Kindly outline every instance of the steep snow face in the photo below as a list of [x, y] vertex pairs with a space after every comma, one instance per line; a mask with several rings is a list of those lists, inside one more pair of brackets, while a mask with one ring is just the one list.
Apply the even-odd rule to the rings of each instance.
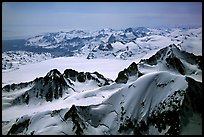
[[[8, 85], [2, 88], [2, 110], [3, 120], [5, 125], [3, 129], [7, 134], [12, 125], [14, 119], [18, 118], [24, 115], [30, 116], [35, 115], [42, 112], [48, 112], [61, 109], [61, 108], [65, 108], [70, 107], [74, 104], [79, 105], [84, 105], [97, 104], [102, 102], [106, 98], [107, 98], [121, 86], [113, 85], [111, 80], [107, 79], [98, 73], [80, 73], [75, 70], [75, 74], [70, 76], [69, 74], [73, 74], [70, 69], [66, 70], [62, 75], [58, 70], [54, 69], [47, 73], [46, 77], [36, 78], [35, 80], [28, 83], [24, 83]], [[105, 84], [107, 87], [102, 88]], [[101, 87], [101, 90], [98, 90], [99, 87]], [[50, 132], [49, 135], [55, 132]], [[7, 124], [9, 120], [11, 123]], [[72, 79], [77, 78], [74, 80]], [[57, 134], [57, 132], [54, 133]]]
[[17, 69], [19, 69], [20, 66], [23, 65], [39, 62], [50, 59], [54, 58], [53, 57], [50, 53], [38, 53], [22, 51], [9, 51], [7, 52], [3, 52], [2, 55], [2, 70], [3, 72], [7, 71], [11, 71]]
[[[133, 83], [121, 89], [116, 92], [109, 98], [102, 103], [98, 105], [93, 105], [85, 107], [77, 106], [73, 106], [64, 115], [65, 120], [75, 128], [71, 131], [66, 133], [81, 134], [95, 134], [91, 132], [99, 134], [133, 134], [154, 135], [163, 134], [178, 135], [181, 131], [183, 134], [183, 130], [180, 128], [184, 121], [181, 121], [182, 113], [186, 113], [183, 110], [184, 104], [193, 104], [194, 102], [187, 99], [189, 98], [194, 99], [190, 96], [189, 92], [193, 91], [197, 96], [201, 90], [197, 87], [199, 91], [190, 89], [192, 82], [191, 84], [185, 80], [185, 77], [180, 75], [175, 75], [168, 72], [159, 72], [157, 73], [144, 75], [139, 78]], [[192, 134], [194, 131], [191, 130], [189, 133]], [[71, 120], [74, 124], [68, 122]], [[197, 134], [201, 134], [200, 130]], [[202, 100], [198, 97], [199, 101]], [[198, 104], [194, 106], [198, 106]]]
[[[102, 104], [109, 104], [113, 107], [116, 111], [118, 115], [116, 115], [111, 119], [117, 118], [120, 123], [108, 123], [106, 124], [113, 125], [117, 125], [113, 131], [117, 129], [123, 133], [121, 134], [133, 134], [133, 130], [127, 130], [129, 129], [138, 127], [136, 125], [141, 123], [139, 122], [143, 121], [146, 125], [148, 125], [147, 120], [152, 114], [153, 116], [153, 112], [158, 109], [159, 104], [161, 104], [165, 102], [165, 108], [159, 110], [159, 113], [162, 113], [162, 111], [173, 111], [173, 109], [171, 105], [167, 106], [171, 103], [170, 97], [178, 91], [187, 89], [187, 82], [185, 81], [185, 77], [171, 74], [172, 73], [166, 72], [159, 72], [157, 73], [147, 74], [139, 78], [134, 82], [118, 92], [114, 94]], [[155, 130], [151, 131], [151, 129], [146, 129], [144, 133], [141, 128], [138, 132], [138, 133], [147, 134], [160, 134], [156, 129], [156, 133]], [[173, 100], [177, 100], [178, 102], [182, 103], [183, 98], [180, 94], [180, 93], [175, 96]], [[128, 123], [128, 121], [133, 123], [132, 127], [131, 128], [131, 123]], [[112, 118], [108, 117], [106, 118], [110, 119]], [[119, 124], [120, 126], [119, 130], [118, 128]], [[135, 131], [134, 134], [137, 134]], [[120, 117], [121, 120], [119, 120]], [[166, 132], [169, 130], [165, 131]]]
[[[123, 89], [119, 92], [115, 93], [117, 95], [114, 95], [105, 102], [110, 103], [115, 106], [119, 106], [120, 101], [123, 102], [122, 105], [126, 111], [126, 115], [129, 117], [132, 116], [138, 119], [142, 119], [146, 117], [147, 117], [145, 113], [151, 113], [155, 106], [164, 101], [167, 97], [171, 95], [176, 91], [181, 90], [185, 90], [187, 87], [187, 82], [185, 81], [185, 77], [179, 75], [175, 75], [164, 71], [165, 72], [160, 72], [150, 73], [140, 77], [134, 82]], [[121, 100], [115, 104], [114, 100], [116, 96], [119, 97], [117, 100]], [[142, 110], [143, 114], [141, 115], [140, 113]]]
[[[125, 86], [125, 87], [120, 88], [122, 84], [118, 84], [110, 85], [97, 89], [98, 94], [95, 92], [82, 93], [84, 94], [78, 98], [80, 102], [87, 97], [84, 96], [96, 96], [106, 90], [110, 92], [113, 87], [118, 90], [100, 103], [95, 105], [82, 105], [78, 106], [69, 104], [70, 107], [60, 108], [61, 104], [57, 110], [46, 110], [32, 114], [23, 116], [16, 121], [10, 121], [3, 126], [4, 134], [75, 134], [115, 134], [145, 134], [149, 135], [154, 134], [170, 134], [175, 135], [180, 132], [180, 113], [185, 96], [188, 86], [189, 85], [184, 76], [172, 74], [168, 72], [156, 72], [158, 73], [147, 74], [139, 78], [134, 82]], [[164, 119], [160, 119], [160, 122], [158, 116], [166, 118]], [[69, 98], [68, 98], [62, 102], [66, 102]]]
[[[10, 106], [9, 102], [20, 96], [27, 91], [26, 89], [10, 91], [7, 94], [4, 90], [2, 95], [4, 104], [2, 112], [3, 116], [3, 134], [74, 134], [151, 134], [170, 134], [175, 135], [181, 133], [186, 133], [185, 127], [189, 126], [188, 124], [182, 123], [182, 117], [187, 118], [181, 114], [188, 115], [189, 111], [185, 112], [186, 106], [191, 106], [190, 110], [201, 113], [201, 109], [198, 109], [202, 99], [202, 88], [201, 83], [197, 83], [196, 81], [181, 75], [177, 75], [166, 71], [160, 72], [150, 73], [140, 77], [132, 83], [124, 84], [117, 84], [115, 83], [95, 89], [84, 92], [76, 92], [73, 94], [64, 94], [62, 98], [48, 102], [34, 103], [29, 101], [28, 106], [20, 105]], [[63, 76], [69, 78], [75, 85], [77, 82], [77, 76], [81, 74], [73, 70], [66, 70]], [[52, 70], [45, 76], [53, 81], [62, 76], [58, 70]], [[28, 89], [33, 87], [32, 83], [29, 83]], [[103, 77], [95, 73], [93, 76], [98, 76]], [[76, 87], [69, 83], [74, 89]], [[21, 85], [21, 87], [25, 87], [25, 85]], [[160, 118], [164, 116], [164, 120]], [[182, 125], [182, 129], [181, 131], [180, 125]], [[130, 66], [135, 66], [134, 64]]]
[[[2, 98], [3, 102], [2, 108], [4, 123], [3, 129], [3, 134], [29, 134], [23, 131], [28, 125], [28, 121], [30, 126], [32, 122], [31, 129], [35, 131], [35, 134], [62, 134], [58, 132], [58, 128], [51, 133], [50, 130], [46, 130], [50, 123], [48, 121], [52, 119], [49, 118], [51, 113], [51, 117], [58, 113], [60, 108], [70, 108], [73, 104], [80, 105], [88, 105], [101, 103], [104, 99], [109, 97], [112, 93], [117, 91], [121, 86], [114, 84], [108, 85], [113, 82], [105, 78], [97, 72], [93, 73], [80, 73], [76, 71], [68, 69], [64, 71], [64, 74], [60, 74], [60, 72], [55, 69], [47, 73], [48, 74], [43, 78], [38, 78], [33, 81], [29, 83], [25, 83], [9, 85], [3, 88]], [[14, 124], [16, 118], [20, 120], [24, 123], [24, 120], [29, 120], [22, 125], [26, 125], [24, 127], [20, 127], [22, 126], [21, 122]], [[62, 98], [58, 93], [59, 97], [56, 100], [56, 90], [59, 92], [62, 88]], [[56, 118], [58, 122], [60, 128], [61, 126], [61, 122], [59, 114]], [[39, 121], [44, 122], [39, 125], [44, 125], [45, 127], [38, 126]], [[31, 121], [33, 122], [29, 121], [31, 116], [36, 117]], [[51, 89], [49, 91], [49, 85], [51, 85]], [[16, 102], [12, 105], [11, 104], [12, 102]], [[65, 82], [59, 82], [63, 80]], [[28, 119], [24, 119], [25, 116]], [[19, 127], [22, 130], [18, 130]], [[97, 88], [101, 87], [100, 90]], [[52, 91], [53, 93], [51, 97]], [[52, 97], [52, 101], [50, 100]], [[54, 123], [57, 121], [53, 121]], [[85, 81], [82, 80], [85, 79]]]

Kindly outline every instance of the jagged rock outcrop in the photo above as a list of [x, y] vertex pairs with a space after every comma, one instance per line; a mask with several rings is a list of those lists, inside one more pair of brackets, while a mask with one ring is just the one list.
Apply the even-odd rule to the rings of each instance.
[[16, 120], [16, 123], [12, 125], [12, 126], [7, 135], [15, 135], [21, 133], [25, 130], [27, 130], [30, 123], [30, 118], [28, 116], [24, 116]]
[[125, 70], [119, 72], [118, 76], [115, 81], [117, 83], [127, 83], [127, 82], [129, 78], [129, 77], [133, 76], [137, 79], [139, 77], [143, 75], [138, 69], [137, 65], [134, 61], [127, 69], [123, 69]]
[[91, 72], [78, 72], [72, 69], [66, 69], [64, 72], [64, 74], [65, 78], [69, 78], [73, 81], [85, 82], [87, 80], [95, 80], [93, 81], [97, 82], [97, 84], [99, 87], [102, 86], [108, 85], [113, 82], [111, 81], [113, 80], [109, 79], [105, 78], [105, 77], [97, 72], [89, 73]]
[[45, 77], [36, 78], [34, 81], [17, 84], [7, 85], [2, 88], [3, 92], [10, 92], [22, 89], [23, 90], [25, 90], [25, 92], [13, 100], [12, 103], [14, 105], [24, 103], [28, 104], [30, 99], [34, 98], [41, 99], [45, 99], [46, 101], [50, 101], [50, 102], [56, 99], [62, 98], [63, 95], [66, 89], [70, 91], [75, 92], [74, 82], [78, 82], [83, 83], [86, 81], [93, 80], [96, 84], [99, 87], [111, 84], [113, 81], [110, 79], [106, 78], [102, 75], [97, 72], [89, 73], [91, 72], [78, 72], [74, 70], [70, 69], [66, 69], [62, 75], [57, 69], [54, 69], [47, 73]]

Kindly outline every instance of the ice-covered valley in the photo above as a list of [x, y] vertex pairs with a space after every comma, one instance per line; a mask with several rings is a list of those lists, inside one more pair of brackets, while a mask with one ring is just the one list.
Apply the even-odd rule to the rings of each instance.
[[58, 57], [60, 58], [55, 58], [35, 63], [20, 66], [19, 69], [12, 71], [3, 70], [2, 75], [2, 86], [3, 86], [7, 84], [17, 83], [30, 81], [36, 78], [37, 77], [41, 77], [45, 75], [49, 71], [53, 69], [57, 69], [61, 72], [68, 68], [73, 69], [78, 71], [89, 72], [94, 72], [96, 71], [102, 74], [106, 77], [108, 78], [115, 79], [117, 76], [118, 72], [124, 68], [129, 66], [133, 61], [139, 62], [140, 61], [136, 59], [134, 60], [129, 60], [109, 59], [100, 59], [102, 58], [89, 60], [82, 57]]

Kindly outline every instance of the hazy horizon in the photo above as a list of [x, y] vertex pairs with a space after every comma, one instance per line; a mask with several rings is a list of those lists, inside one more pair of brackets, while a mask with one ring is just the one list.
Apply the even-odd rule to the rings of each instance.
[[36, 35], [48, 32], [70, 31], [76, 29], [88, 31], [92, 31], [99, 30], [105, 28], [120, 29], [124, 29], [128, 27], [159, 27], [196, 26], [202, 26], [202, 2], [3, 2], [2, 5], [2, 40], [13, 39], [22, 39], [30, 37]]

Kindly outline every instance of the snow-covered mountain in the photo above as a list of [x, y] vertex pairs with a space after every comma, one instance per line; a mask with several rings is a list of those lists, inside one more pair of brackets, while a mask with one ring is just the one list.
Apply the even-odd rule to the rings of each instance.
[[[63, 109], [58, 113], [62, 115], [64, 119], [63, 120], [73, 129], [66, 129], [69, 131], [64, 134], [123, 134], [134, 134], [138, 135], [140, 134], [145, 135], [158, 134], [177, 135], [182, 132], [182, 129], [186, 124], [181, 120], [185, 118], [187, 119], [190, 117], [188, 113], [193, 113], [197, 112], [201, 113], [201, 109], [199, 110], [201, 103], [201, 97], [198, 97], [201, 93], [201, 83], [194, 81], [196, 85], [193, 90], [189, 87], [193, 86], [188, 82], [193, 80], [191, 78], [188, 80], [181, 76], [172, 75], [167, 72], [158, 72], [160, 73], [148, 74], [129, 85], [123, 88], [114, 94], [109, 98], [100, 104], [96, 105], [86, 106], [76, 106], [74, 105], [68, 110], [63, 113]], [[193, 98], [189, 95], [194, 93], [199, 100], [194, 105]], [[186, 110], [188, 108], [185, 108], [187, 104], [191, 106]]]
[[169, 29], [163, 28], [152, 28], [138, 27], [136, 28], [130, 28], [118, 30], [108, 29], [103, 29], [98, 31], [90, 32], [86, 32], [82, 30], [75, 30], [66, 32], [62, 31], [53, 33], [48, 33], [35, 36], [23, 41], [9, 41], [3, 42], [3, 49], [8, 48], [16, 51], [12, 51], [2, 52], [2, 66], [3, 70], [9, 70], [9, 71], [17, 69], [24, 64], [33, 63], [61, 56], [69, 56], [82, 57], [88, 59], [102, 58], [105, 59], [113, 59], [132, 60], [144, 58], [144, 59], [148, 58], [162, 48], [166, 47], [166, 45], [174, 44], [180, 48], [180, 50], [185, 51], [192, 53], [196, 55], [202, 55], [202, 27], [196, 28], [173, 28]]
[[[53, 69], [47, 73], [44, 77], [37, 78], [31, 82], [7, 85], [2, 88], [2, 130], [3, 134], [55, 134], [57, 135], [64, 134], [68, 135], [73, 134], [79, 135], [84, 134], [132, 135], [130, 134], [143, 135], [152, 135], [165, 134], [169, 135], [188, 134], [202, 134], [202, 119], [201, 115], [202, 95], [202, 61], [201, 56], [197, 56], [182, 50], [174, 44], [172, 44], [161, 49], [148, 59], [143, 59], [138, 63], [133, 62], [126, 68], [118, 73], [118, 77], [113, 81], [96, 72], [78, 72], [72, 69], [67, 69], [61, 74], [57, 69]], [[129, 33], [133, 30], [125, 30]], [[105, 30], [100, 33], [108, 31], [114, 30]], [[194, 129], [191, 128], [193, 125]]]
[[38, 53], [22, 51], [6, 51], [8, 52], [3, 52], [2, 55], [2, 69], [3, 71], [6, 70], [8, 71], [17, 69], [19, 68], [19, 66], [28, 64], [33, 63], [39, 62], [41, 61], [50, 59], [54, 57], [54, 56], [49, 53]]
[[175, 44], [173, 44], [159, 50], [156, 54], [152, 56], [148, 59], [143, 59], [139, 62], [139, 66], [138, 66], [141, 71], [141, 73], [148, 73], [151, 71], [166, 71], [166, 70], [174, 73], [188, 76], [192, 77], [197, 80], [200, 81], [202, 81], [202, 56], [199, 55], [197, 56], [191, 53], [189, 53], [185, 51], [180, 50]]
[[[12, 124], [12, 122], [7, 123], [3, 128], [4, 134], [77, 134], [148, 134], [165, 134], [176, 135], [182, 133], [188, 123], [189, 118], [194, 114], [201, 115], [201, 108], [200, 108], [202, 97], [202, 84], [193, 80], [193, 79], [187, 77], [175, 75], [168, 72], [157, 72], [159, 73], [147, 74], [131, 84], [127, 85], [115, 92], [101, 103], [96, 105], [78, 106], [73, 105], [68, 108], [59, 108], [55, 110], [50, 110], [38, 112], [31, 115], [24, 115], [20, 117]], [[96, 96], [92, 91], [91, 95], [89, 91], [81, 100], [85, 100], [86, 96], [90, 98]], [[68, 99], [63, 100], [67, 103]], [[9, 125], [11, 126], [9, 130]], [[8, 128], [6, 132], [6, 127]]]
[[101, 30], [93, 32], [85, 32], [81, 30], [75, 30], [67, 32], [63, 32], [49, 33], [42, 35], [40, 35], [27, 39], [25, 46], [28, 47], [39, 48], [39, 50], [45, 49], [51, 53], [55, 55], [62, 56], [83, 56], [88, 59], [99, 58], [110, 58], [129, 59], [140, 58], [144, 57], [148, 52], [152, 52], [161, 49], [167, 45], [174, 44], [179, 45], [182, 49], [195, 54], [202, 54], [202, 28], [183, 28], [161, 29], [157, 29], [141, 27], [135, 28], [129, 28], [120, 30], [106, 29]]
[[11, 104], [14, 105], [24, 103], [28, 104], [31, 101], [33, 105], [33, 100], [44, 99], [47, 101], [53, 101], [53, 99], [63, 98], [62, 97], [65, 93], [68, 98], [69, 94], [71, 94], [75, 92], [79, 93], [99, 87], [107, 85], [110, 85], [113, 81], [105, 77], [97, 72], [92, 73], [86, 72], [87, 73], [80, 72], [70, 69], [66, 69], [62, 75], [57, 69], [54, 69], [47, 73], [48, 74], [44, 77], [37, 78], [33, 81], [24, 83], [8, 85], [1, 89], [5, 92], [15, 92], [19, 90], [24, 90], [24, 93], [13, 100]]

